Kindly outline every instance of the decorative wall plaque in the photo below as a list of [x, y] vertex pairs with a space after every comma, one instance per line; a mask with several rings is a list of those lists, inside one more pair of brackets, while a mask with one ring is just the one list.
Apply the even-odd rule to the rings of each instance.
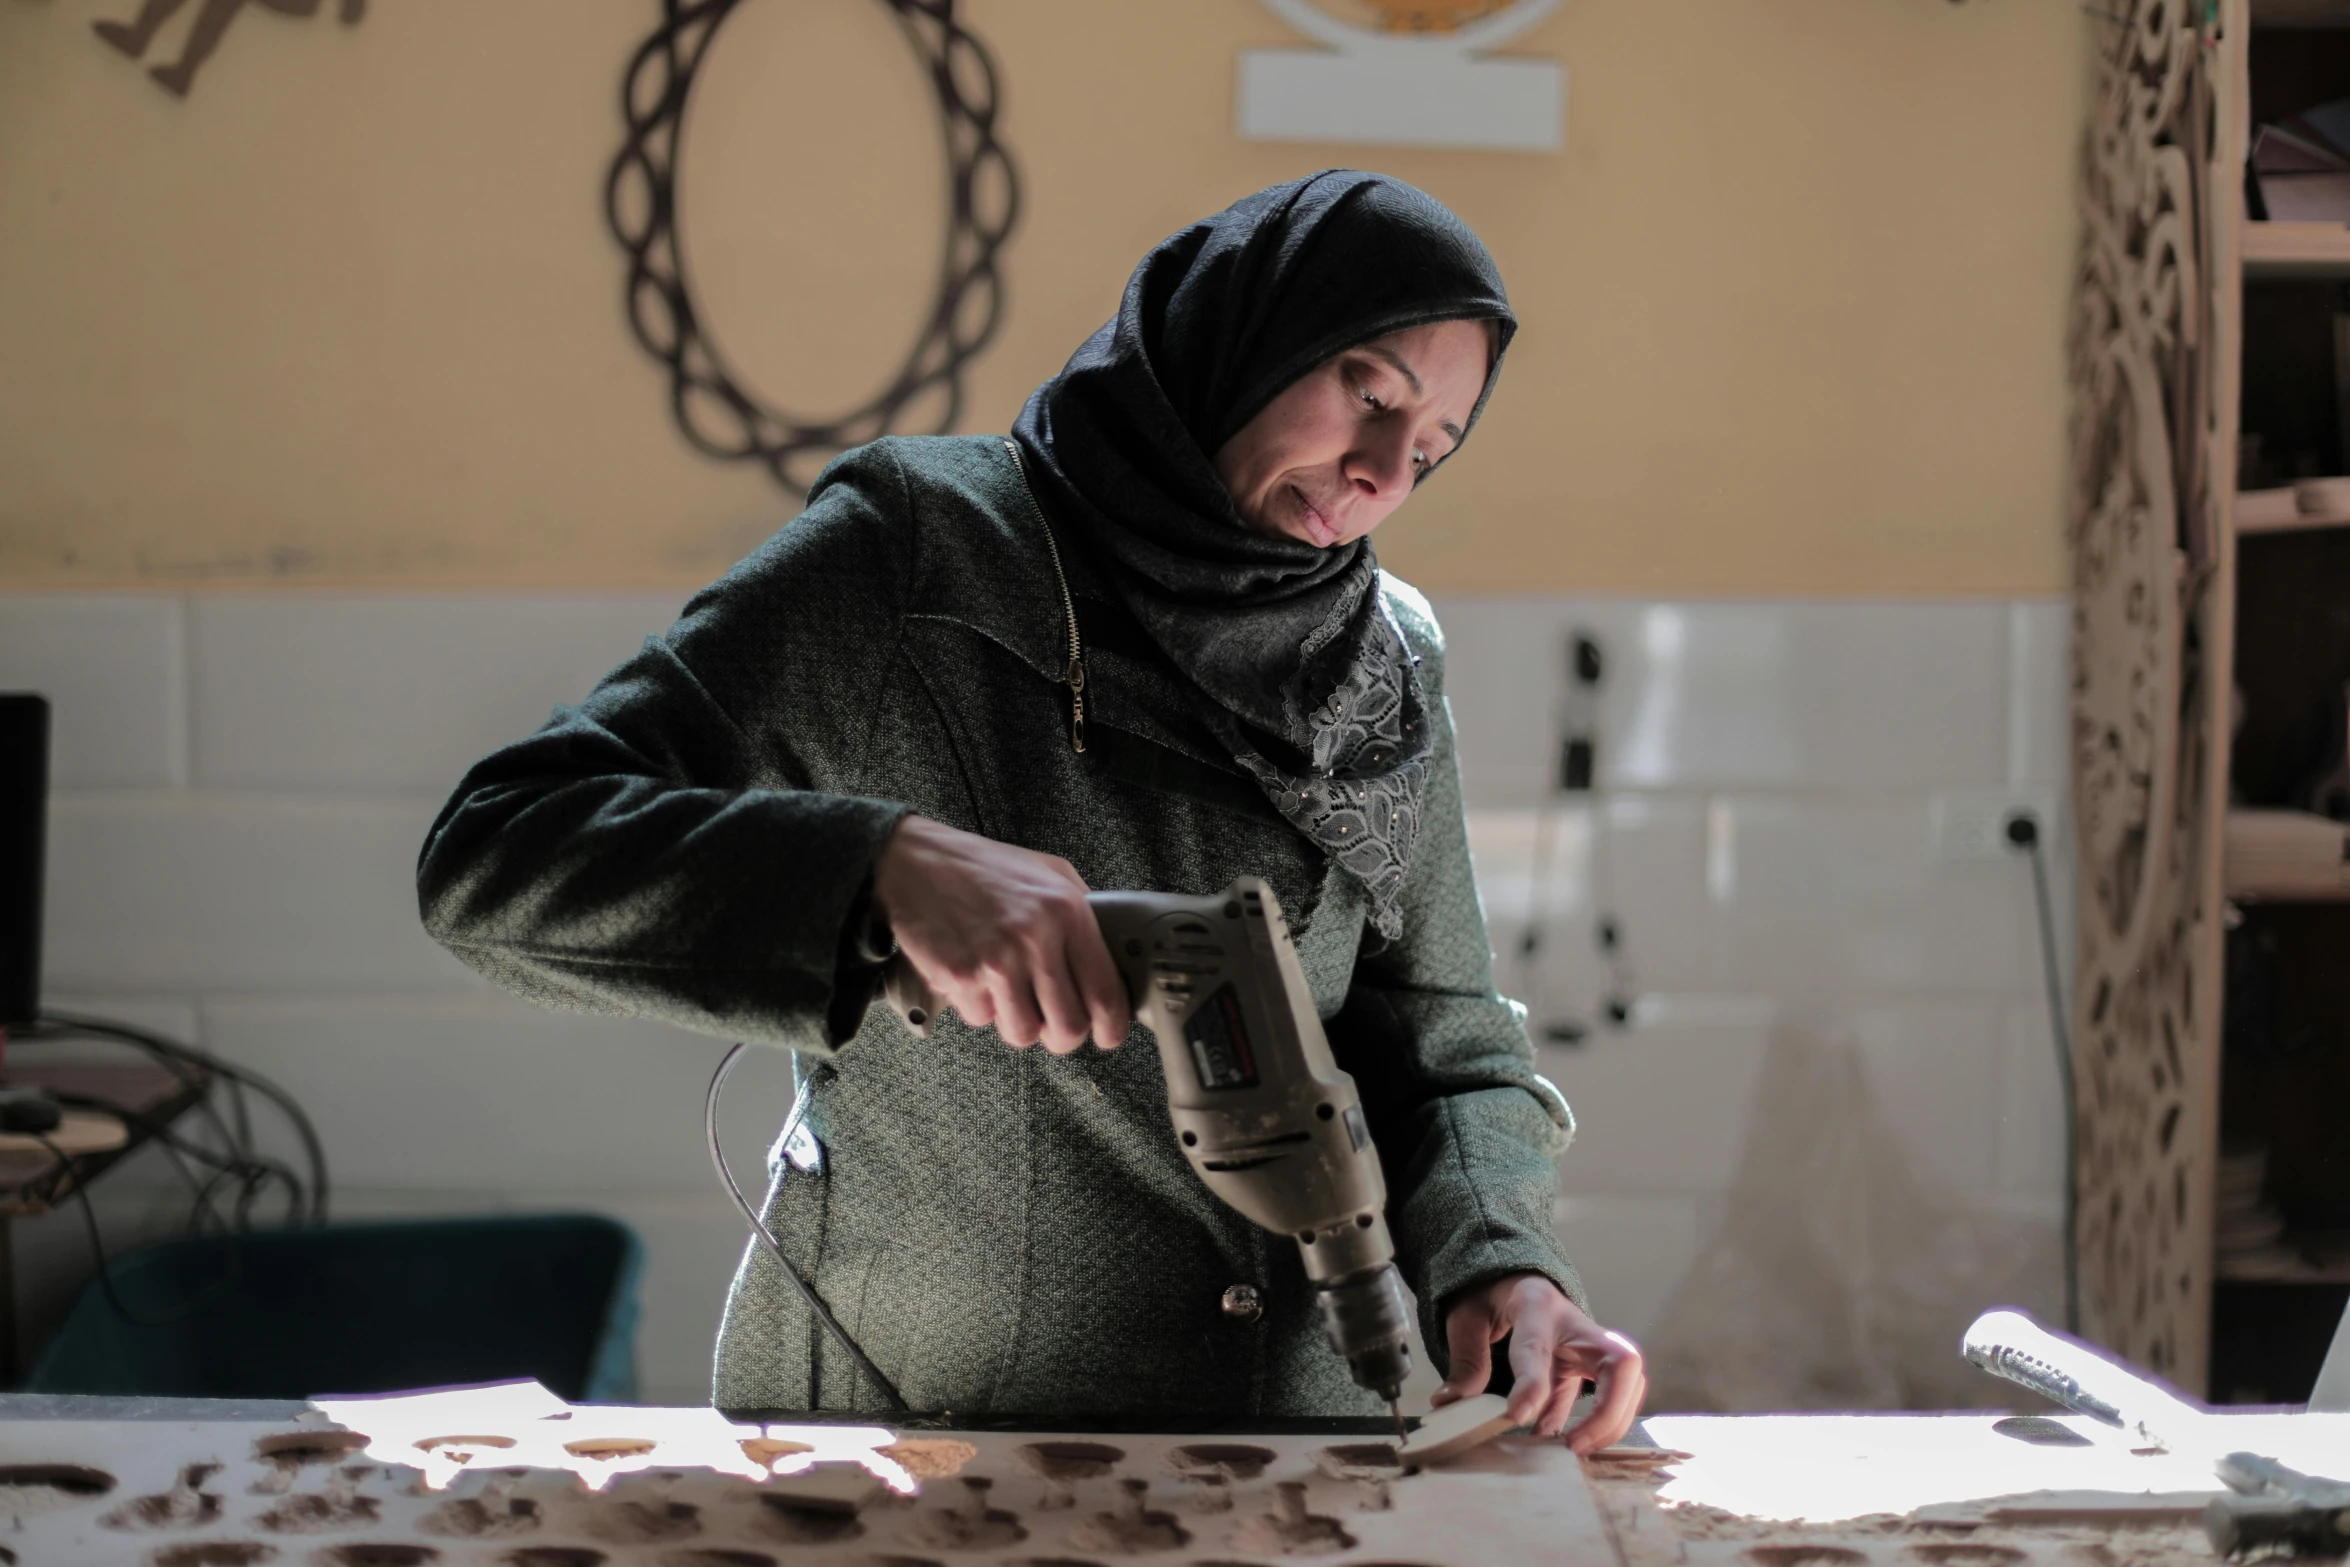
[[621, 90], [626, 139], [606, 178], [606, 219], [629, 258], [626, 306], [635, 337], [669, 371], [673, 417], [689, 442], [710, 457], [762, 462], [783, 489], [802, 495], [824, 463], [843, 451], [900, 430], [900, 421], [918, 401], [932, 397], [941, 408], [928, 433], [951, 431], [960, 413], [962, 371], [998, 331], [1004, 304], [996, 258], [1017, 220], [1018, 173], [996, 130], [1000, 99], [997, 69], [987, 48], [957, 17], [957, 0], [883, 0], [904, 30], [936, 94], [945, 136], [950, 205], [939, 291], [912, 352], [889, 386], [864, 405], [830, 418], [810, 419], [775, 409], [752, 392], [710, 338], [695, 302], [680, 243], [677, 176], [683, 121], [697, 70], [740, 0], [663, 0], [660, 22], [630, 58]]
[[[176, 61], [151, 67], [149, 76], [175, 96], [186, 97], [200, 68], [218, 46], [229, 27], [248, 0], [205, 0]], [[129, 23], [103, 19], [92, 24], [98, 36], [135, 60], [142, 58], [158, 32], [183, 6], [186, 0], [146, 0], [136, 18]], [[279, 15], [303, 18], [316, 14], [323, 0], [249, 0]], [[364, 14], [366, 0], [339, 0], [340, 19], [345, 26], [357, 23]]]
[[1565, 70], [1557, 60], [1487, 57], [1553, 12], [1559, 0], [1263, 0], [1269, 9], [1324, 48], [1243, 50], [1236, 97], [1239, 134], [1251, 139], [1551, 151], [1563, 146]]

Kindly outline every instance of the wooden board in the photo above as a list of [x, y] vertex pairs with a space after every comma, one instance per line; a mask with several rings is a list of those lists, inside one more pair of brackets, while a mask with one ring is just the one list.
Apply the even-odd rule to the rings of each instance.
[[[728, 1427], [709, 1411], [580, 1410], [516, 1422], [511, 1410], [427, 1436], [411, 1421], [391, 1443], [332, 1423], [15, 1422], [0, 1427], [0, 1538], [21, 1562], [223, 1563], [368, 1567], [507, 1563], [755, 1567], [878, 1562], [1259, 1564], [1609, 1564], [1618, 1560], [1575, 1457], [1559, 1443], [1507, 1436], [1428, 1474], [1398, 1475], [1390, 1442], [1303, 1436], [1227, 1437], [911, 1432], [874, 1450], [900, 1456], [917, 1489], [902, 1496], [855, 1464], [824, 1462], [760, 1481], [692, 1463], [721, 1447], [725, 1467], [804, 1464], [809, 1445], [841, 1442], [840, 1427]], [[517, 1458], [579, 1448], [568, 1468], [517, 1463]], [[416, 1462], [385, 1461], [388, 1447]]]
[[1508, 1414], [1506, 1398], [1492, 1394], [1479, 1394], [1436, 1409], [1422, 1419], [1399, 1451], [1406, 1465], [1425, 1466], [1446, 1463], [1507, 1432], [1514, 1423]]
[[51, 1159], [55, 1153], [74, 1155], [111, 1151], [123, 1147], [129, 1139], [125, 1123], [115, 1116], [97, 1112], [65, 1110], [56, 1128], [38, 1137], [29, 1134], [0, 1132], [0, 1153], [30, 1153]]

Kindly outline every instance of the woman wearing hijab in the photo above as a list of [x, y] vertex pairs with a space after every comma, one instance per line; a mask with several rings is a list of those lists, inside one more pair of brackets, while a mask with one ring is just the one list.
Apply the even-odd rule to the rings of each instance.
[[[1405, 183], [1341, 170], [1267, 189], [1170, 238], [1136, 268], [1117, 316], [1032, 396], [1011, 437], [888, 438], [843, 455], [820, 478], [802, 515], [688, 605], [678, 623], [538, 732], [475, 766], [433, 826], [418, 872], [430, 932], [493, 981], [545, 1005], [641, 1016], [798, 1052], [796, 1121], [771, 1154], [764, 1222], [817, 1301], [757, 1242], [744, 1251], [717, 1344], [713, 1400], [724, 1409], [878, 1409], [883, 1378], [915, 1410], [1178, 1421], [1381, 1412], [1330, 1349], [1293, 1245], [1227, 1210], [1192, 1175], [1171, 1135], [1156, 1051], [1127, 1047], [1126, 996], [1083, 898], [1088, 887], [1207, 892], [1256, 874], [1280, 897], [1338, 1062], [1355, 1076], [1389, 1180], [1391, 1226], [1429, 1346], [1450, 1363], [1440, 1402], [1481, 1391], [1506, 1336], [1515, 1416], [1555, 1435], [1588, 1377], [1599, 1394], [1569, 1439], [1586, 1452], [1623, 1434], [1645, 1388], [1638, 1350], [1594, 1322], [1553, 1229], [1557, 1158], [1573, 1128], [1566, 1104], [1535, 1069], [1517, 1009], [1498, 995], [1468, 855], [1437, 627], [1422, 597], [1379, 571], [1366, 535], [1460, 446], [1481, 412], [1516, 324], [1490, 255], [1449, 210]], [[873, 1000], [888, 957], [901, 953], [953, 1012], [920, 1041]]]

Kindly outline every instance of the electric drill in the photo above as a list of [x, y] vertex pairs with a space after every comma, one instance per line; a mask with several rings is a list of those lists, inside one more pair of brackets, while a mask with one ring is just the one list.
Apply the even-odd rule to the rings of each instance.
[[[1216, 1196], [1254, 1224], [1295, 1237], [1331, 1340], [1358, 1384], [1387, 1400], [1392, 1413], [1410, 1367], [1407, 1309], [1384, 1212], [1386, 1185], [1352, 1077], [1334, 1062], [1276, 895], [1261, 878], [1243, 877], [1211, 897], [1127, 891], [1091, 893], [1088, 899], [1136, 1011], [1157, 1039], [1175, 1133], [1193, 1169]], [[891, 965], [885, 987], [892, 1007], [925, 1038], [937, 1008], [925, 984], [902, 958]]]

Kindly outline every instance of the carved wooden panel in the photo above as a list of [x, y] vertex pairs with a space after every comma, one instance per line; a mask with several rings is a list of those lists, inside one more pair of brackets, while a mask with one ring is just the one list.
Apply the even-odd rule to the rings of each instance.
[[2081, 184], [2083, 237], [2068, 355], [2074, 395], [2069, 537], [2074, 589], [2072, 743], [2081, 897], [2074, 1017], [2076, 1250], [2083, 1332], [2165, 1377], [2196, 1388], [2203, 1377], [2211, 1268], [2209, 1195], [2217, 1072], [2206, 994], [2215, 988], [2217, 893], [2209, 875], [2219, 759], [2210, 732], [2215, 687], [2210, 617], [2220, 544], [2222, 488], [2232, 482], [2232, 439], [2223, 439], [2214, 260], [2214, 215], [2219, 27], [2205, 5], [2184, 0], [2119, 0], [2092, 14], [2100, 56]]

